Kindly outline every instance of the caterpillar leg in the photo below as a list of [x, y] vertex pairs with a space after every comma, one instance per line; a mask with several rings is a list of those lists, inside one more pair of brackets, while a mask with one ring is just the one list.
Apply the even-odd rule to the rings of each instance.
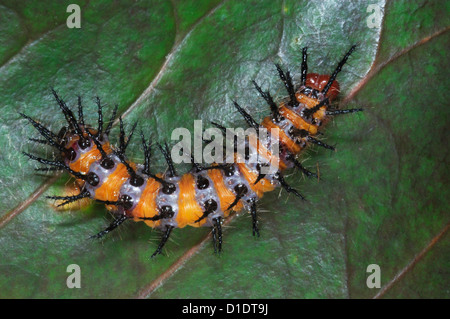
[[115, 219], [105, 230], [101, 231], [95, 235], [90, 236], [90, 238], [100, 238], [107, 234], [118, 227], [119, 226], [130, 217], [123, 215], [118, 218]]
[[151, 258], [155, 257], [156, 255], [161, 254], [162, 250], [162, 249], [166, 243], [174, 227], [172, 226], [166, 226], [166, 229], [159, 244], [157, 249], [156, 250], [151, 256]]

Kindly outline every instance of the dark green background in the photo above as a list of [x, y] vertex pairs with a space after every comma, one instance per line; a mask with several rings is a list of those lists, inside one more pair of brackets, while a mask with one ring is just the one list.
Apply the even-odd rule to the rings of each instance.
[[[364, 107], [364, 113], [338, 118], [325, 128], [324, 142], [337, 145], [337, 153], [313, 147], [301, 157], [307, 167], [319, 168], [323, 181], [307, 180], [298, 173], [289, 174], [288, 181], [308, 198], [307, 203], [278, 190], [267, 195], [260, 201], [262, 237], [258, 239], [251, 237], [251, 218], [246, 214], [235, 219], [225, 230], [224, 254], [215, 257], [209, 244], [199, 251], [159, 288], [151, 294], [151, 298], [372, 298], [379, 290], [366, 287], [366, 266], [374, 263], [380, 265], [382, 286], [387, 285], [397, 274], [405, 274], [382, 296], [392, 298], [449, 298], [450, 245], [447, 231], [413, 266], [402, 271], [449, 224], [448, 147], [449, 88], [448, 61], [450, 10], [448, 1], [391, 1], [384, 7], [382, 29], [369, 29], [366, 23], [368, 1], [193, 1], [4, 1], [0, 2], [0, 109], [0, 218], [6, 216], [50, 178], [33, 172], [38, 165], [20, 155], [23, 150], [51, 158], [54, 152], [26, 140], [37, 133], [17, 113], [24, 112], [57, 131], [65, 124], [49, 91], [52, 86], [74, 107], [78, 93], [82, 96], [93, 124], [96, 116], [94, 97], [100, 96], [108, 113], [116, 102], [127, 126], [139, 118], [139, 127], [156, 142], [169, 141], [172, 130], [178, 127], [193, 129], [193, 120], [218, 121], [230, 127], [243, 126], [244, 122], [233, 109], [231, 100], [236, 100], [259, 120], [269, 111], [251, 85], [253, 79], [279, 99], [285, 94], [273, 64], [280, 63], [299, 80], [301, 47], [309, 46], [309, 71], [330, 73], [344, 52], [355, 42], [359, 47], [338, 77], [348, 107]], [[175, 231], [162, 256], [149, 261], [160, 235], [141, 223], [129, 223], [102, 241], [86, 239], [107, 225], [112, 219], [102, 205], [71, 212], [56, 212], [48, 200], [42, 196], [0, 229], [0, 298], [128, 298], [136, 296], [188, 250], [204, 238], [209, 230], [188, 228]], [[66, 8], [69, 3], [79, 3], [82, 14], [82, 29], [68, 29]], [[66, 288], [67, 265], [79, 264], [82, 272], [82, 289]], [[61, 194], [69, 176], [62, 176], [45, 194]], [[128, 153], [139, 162], [143, 157], [137, 138]], [[156, 155], [153, 171], [164, 170], [162, 158]]]

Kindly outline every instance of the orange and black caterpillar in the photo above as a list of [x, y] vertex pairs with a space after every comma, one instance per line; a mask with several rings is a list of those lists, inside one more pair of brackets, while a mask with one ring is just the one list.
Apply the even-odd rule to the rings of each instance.
[[[126, 137], [121, 117], [120, 124], [119, 145], [115, 148], [108, 142], [109, 134], [118, 111], [116, 106], [105, 130], [101, 104], [98, 98], [98, 126], [95, 130], [84, 123], [83, 109], [80, 96], [78, 100], [78, 117], [76, 117], [63, 100], [52, 90], [54, 96], [68, 123], [57, 135], [36, 121], [21, 113], [39, 132], [45, 138], [32, 140], [55, 147], [61, 155], [61, 160], [47, 160], [24, 152], [27, 157], [51, 167], [39, 169], [65, 170], [78, 180], [81, 186], [80, 194], [73, 196], [49, 196], [49, 198], [62, 201], [62, 206], [84, 198], [89, 198], [103, 203], [115, 214], [115, 220], [105, 229], [92, 237], [99, 238], [113, 230], [127, 220], [144, 221], [149, 227], [161, 229], [163, 233], [162, 239], [152, 257], [160, 254], [174, 227], [182, 228], [188, 225], [196, 227], [202, 226], [211, 227], [215, 253], [222, 250], [222, 222], [232, 211], [247, 210], [251, 213], [253, 234], [259, 236], [256, 203], [263, 194], [279, 186], [303, 199], [302, 195], [285, 181], [282, 171], [288, 168], [296, 167], [309, 177], [318, 176], [305, 168], [296, 160], [296, 156], [311, 143], [333, 150], [333, 146], [328, 145], [314, 137], [331, 116], [356, 112], [363, 109], [331, 109], [331, 102], [339, 94], [339, 86], [336, 77], [356, 47], [352, 46], [339, 63], [331, 75], [321, 75], [307, 72], [307, 47], [302, 49], [301, 78], [299, 87], [295, 88], [289, 71], [285, 72], [276, 64], [277, 70], [289, 96], [279, 104], [275, 103], [269, 92], [265, 92], [253, 81], [254, 86], [270, 107], [271, 115], [264, 118], [260, 125], [234, 101], [234, 106], [252, 128], [278, 128], [277, 139], [279, 143], [278, 166], [275, 172], [263, 174], [261, 170], [262, 163], [250, 163], [246, 154], [267, 155], [266, 143], [260, 141], [255, 145], [246, 140], [244, 159], [230, 164], [219, 163], [204, 167], [192, 161], [193, 167], [188, 173], [178, 177], [167, 146], [160, 148], [168, 164], [168, 171], [163, 174], [153, 174], [150, 170], [151, 147], [141, 132], [141, 136], [145, 159], [144, 164], [136, 164], [128, 161], [125, 153], [136, 125], [132, 129], [130, 134]], [[212, 123], [224, 132], [226, 127]], [[234, 159], [240, 156], [235, 150]]]

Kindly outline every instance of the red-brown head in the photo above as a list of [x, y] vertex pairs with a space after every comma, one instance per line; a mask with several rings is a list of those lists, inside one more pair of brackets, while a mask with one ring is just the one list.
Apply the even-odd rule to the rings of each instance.
[[[318, 91], [321, 92], [329, 81], [330, 77], [329, 75], [325, 75], [314, 73], [309, 73], [306, 78], [306, 82], [305, 84], [306, 86]], [[334, 80], [332, 84], [326, 95], [326, 97], [328, 97], [330, 101], [336, 98], [340, 91], [340, 87], [338, 81]]]

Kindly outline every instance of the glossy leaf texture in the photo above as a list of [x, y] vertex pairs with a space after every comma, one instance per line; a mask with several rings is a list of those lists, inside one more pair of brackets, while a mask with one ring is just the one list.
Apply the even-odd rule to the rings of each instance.
[[[1, 117], [0, 122], [0, 298], [319, 298], [449, 298], [449, 247], [448, 123], [448, 90], [449, 4], [444, 1], [378, 1], [378, 7], [369, 9], [370, 1], [226, 1], [208, 0], [162, 1], [31, 1], [21, 2], [2, 0], [0, 4], [0, 64]], [[306, 203], [280, 190], [268, 194], [259, 202], [261, 238], [251, 236], [251, 218], [244, 211], [225, 226], [223, 254], [214, 256], [207, 229], [176, 229], [162, 256], [149, 260], [159, 240], [159, 233], [140, 223], [129, 222], [100, 242], [88, 238], [107, 226], [112, 219], [104, 206], [95, 204], [70, 211], [57, 211], [45, 195], [61, 194], [74, 182], [67, 174], [55, 177], [33, 171], [38, 166], [20, 154], [24, 151], [52, 158], [54, 151], [27, 140], [38, 135], [17, 112], [24, 112], [57, 132], [65, 124], [50, 91], [53, 86], [72, 108], [81, 95], [90, 124], [96, 121], [95, 95], [101, 97], [107, 116], [116, 103], [128, 129], [138, 119], [138, 127], [155, 143], [169, 141], [174, 128], [184, 127], [193, 132], [194, 120], [202, 120], [205, 129], [211, 120], [229, 127], [245, 127], [244, 121], [231, 105], [234, 99], [258, 120], [270, 112], [250, 81], [255, 80], [279, 101], [287, 95], [274, 67], [275, 62], [290, 70], [297, 84], [300, 76], [301, 47], [309, 47], [309, 71], [328, 75], [348, 48], [356, 43], [358, 48], [338, 77], [341, 87], [341, 107], [363, 107], [365, 112], [336, 118], [324, 130], [323, 140], [338, 147], [336, 152], [311, 147], [300, 157], [306, 167], [320, 172], [320, 181], [307, 179], [298, 172], [290, 172], [287, 180], [307, 197]], [[382, 289], [368, 288], [366, 284], [368, 264], [380, 265]], [[67, 28], [67, 5], [77, 3], [81, 10], [81, 29]], [[66, 284], [69, 264], [81, 266], [81, 289], [69, 289]], [[138, 138], [130, 142], [129, 156], [139, 163], [144, 159]], [[164, 171], [163, 158], [155, 149], [153, 172]], [[380, 18], [381, 28], [369, 27], [368, 20]], [[189, 166], [179, 166], [180, 173], [188, 170]]]

